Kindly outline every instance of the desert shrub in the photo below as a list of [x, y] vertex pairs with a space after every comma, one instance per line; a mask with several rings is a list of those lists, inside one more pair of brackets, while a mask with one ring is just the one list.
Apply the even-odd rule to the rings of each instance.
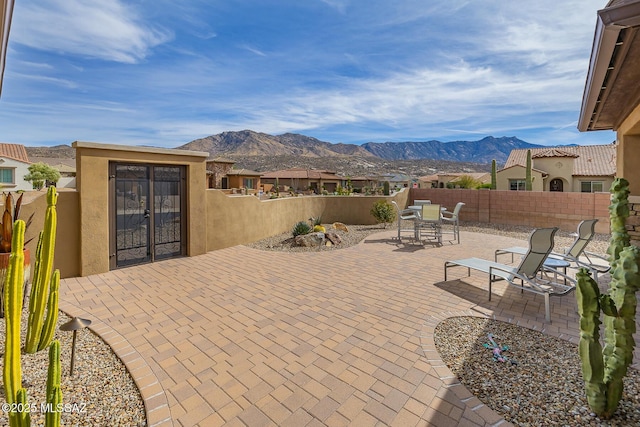
[[292, 231], [293, 236], [295, 237], [299, 235], [303, 235], [308, 234], [312, 231], [312, 228], [310, 224], [305, 221], [301, 221], [297, 223], [296, 223]]
[[396, 213], [395, 209], [392, 204], [385, 200], [378, 200], [373, 206], [370, 212], [373, 217], [375, 218], [377, 223], [385, 223], [383, 224], [392, 223], [396, 218]]

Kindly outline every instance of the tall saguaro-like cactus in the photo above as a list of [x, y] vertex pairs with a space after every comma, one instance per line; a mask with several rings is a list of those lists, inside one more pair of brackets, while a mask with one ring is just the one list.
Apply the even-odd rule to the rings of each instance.
[[[25, 223], [21, 220], [17, 220], [14, 225], [12, 240], [12, 247], [7, 274], [5, 279], [4, 294], [6, 327], [4, 363], [3, 370], [3, 379], [7, 404], [19, 404], [22, 400], [26, 400], [26, 392], [22, 387], [22, 375], [20, 359], [21, 355], [20, 345], [21, 339], [21, 318], [24, 275], [24, 239]], [[17, 412], [9, 412], [9, 421], [11, 426], [21, 425], [24, 414]]]
[[[579, 347], [587, 401], [594, 413], [603, 418], [610, 418], [617, 408], [623, 391], [623, 379], [632, 360], [635, 343], [632, 335], [636, 330], [635, 318], [637, 302], [636, 294], [640, 287], [640, 248], [630, 245], [630, 239], [625, 226], [629, 213], [628, 199], [629, 191], [629, 182], [622, 178], [617, 178], [611, 186], [612, 199], [609, 209], [611, 222], [611, 239], [608, 251], [611, 268], [611, 283], [608, 293], [601, 294], [597, 285], [586, 269], [581, 269], [577, 275], [577, 284], [576, 288], [581, 331]], [[600, 311], [604, 312], [604, 349], [601, 345], [599, 338]]]
[[[28, 324], [25, 348], [26, 353], [34, 353], [47, 347], [51, 340], [57, 319], [58, 311], [58, 290], [60, 277], [59, 273], [52, 274], [55, 246], [57, 223], [56, 205], [58, 196], [55, 187], [50, 186], [47, 193], [47, 209], [45, 215], [45, 222], [37, 244], [33, 283], [30, 295]], [[45, 308], [47, 308], [47, 318], [45, 319]]]
[[494, 159], [492, 160], [491, 179], [491, 189], [496, 191], [497, 187], [497, 169], [496, 160]]
[[526, 167], [525, 186], [525, 190], [528, 191], [532, 191], [532, 163], [531, 150], [527, 150], [526, 157]]
[[[3, 378], [6, 399], [15, 411], [9, 412], [9, 426], [14, 427], [26, 427], [30, 425], [30, 415], [26, 389], [22, 387], [22, 378], [20, 345], [21, 339], [20, 330], [24, 273], [24, 241], [25, 223], [21, 220], [17, 220], [14, 225], [12, 240], [12, 250], [4, 286], [6, 327]], [[61, 414], [58, 407], [62, 402], [62, 395], [60, 385], [61, 369], [59, 341], [55, 340], [50, 346], [47, 390], [47, 401], [49, 408], [45, 420], [45, 427], [59, 427]], [[54, 275], [60, 277], [57, 271]], [[57, 303], [55, 309], [57, 314]]]

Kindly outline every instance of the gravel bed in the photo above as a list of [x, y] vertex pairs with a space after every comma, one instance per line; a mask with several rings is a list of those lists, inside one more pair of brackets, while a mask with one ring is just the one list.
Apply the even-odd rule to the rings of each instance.
[[[471, 393], [510, 422], [517, 426], [640, 426], [640, 373], [635, 369], [630, 369], [624, 381], [624, 392], [617, 411], [610, 420], [602, 420], [591, 413], [586, 400], [577, 345], [572, 344], [567, 341], [525, 328], [494, 320], [471, 317], [457, 317], [444, 320], [435, 328], [435, 344], [443, 360]], [[509, 360], [503, 363], [494, 361], [491, 350], [483, 346], [488, 340], [488, 333], [493, 333], [495, 343], [501, 346], [505, 345], [510, 348], [503, 353]]]
[[[88, 329], [77, 332], [74, 372], [73, 377], [69, 376], [73, 332], [61, 332], [58, 327], [71, 319], [60, 311], [56, 332], [54, 338], [60, 340], [62, 373], [61, 384], [64, 404], [69, 405], [61, 417], [61, 425], [74, 426], [147, 426], [143, 401], [133, 380], [123, 364], [104, 341]], [[22, 354], [21, 360], [23, 386], [27, 389], [29, 406], [36, 408], [31, 414], [31, 426], [44, 426], [44, 414], [40, 410], [40, 405], [46, 403], [46, 384], [48, 361], [48, 350], [43, 350], [34, 354]], [[0, 367], [4, 367], [5, 336], [6, 332], [5, 320], [3, 317], [0, 321]], [[24, 344], [28, 311], [25, 307], [22, 318], [22, 339]], [[0, 412], [0, 426], [8, 426], [8, 418], [6, 412]], [[0, 402], [5, 403], [4, 384], [0, 389]]]

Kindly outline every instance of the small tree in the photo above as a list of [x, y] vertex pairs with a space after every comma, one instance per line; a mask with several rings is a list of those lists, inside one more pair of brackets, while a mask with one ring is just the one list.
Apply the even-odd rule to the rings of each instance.
[[58, 170], [44, 163], [41, 162], [32, 164], [28, 167], [29, 173], [24, 176], [24, 180], [31, 183], [34, 190], [39, 190], [43, 188], [46, 182], [50, 182], [57, 183], [60, 178], [60, 174]]
[[463, 189], [475, 189], [479, 187], [482, 183], [480, 181], [469, 175], [462, 175], [455, 181], [455, 185]]

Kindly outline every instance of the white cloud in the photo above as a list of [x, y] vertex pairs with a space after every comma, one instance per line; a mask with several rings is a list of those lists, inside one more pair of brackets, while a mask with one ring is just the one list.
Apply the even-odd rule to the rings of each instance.
[[170, 39], [171, 35], [168, 31], [147, 25], [132, 7], [119, 0], [102, 1], [82, 0], [44, 0], [40, 2], [17, 2], [14, 14], [14, 24], [12, 28], [12, 41], [37, 49], [54, 51], [124, 63], [135, 63], [145, 58], [149, 53], [150, 49]]

